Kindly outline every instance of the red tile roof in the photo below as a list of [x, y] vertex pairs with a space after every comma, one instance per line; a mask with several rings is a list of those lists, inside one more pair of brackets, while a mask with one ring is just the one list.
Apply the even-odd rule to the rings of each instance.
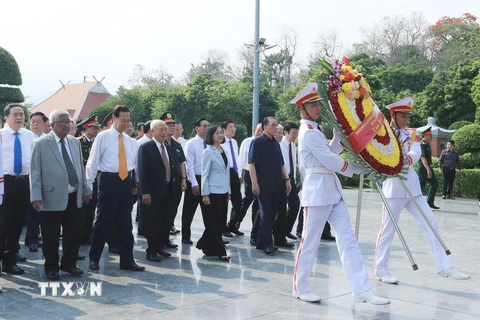
[[84, 83], [68, 84], [63, 86], [54, 94], [29, 111], [32, 113], [39, 111], [43, 112], [48, 117], [51, 112], [56, 109], [64, 109], [68, 111], [73, 119], [86, 118], [92, 110], [108, 99], [111, 95], [103, 85], [99, 82], [82, 82]]

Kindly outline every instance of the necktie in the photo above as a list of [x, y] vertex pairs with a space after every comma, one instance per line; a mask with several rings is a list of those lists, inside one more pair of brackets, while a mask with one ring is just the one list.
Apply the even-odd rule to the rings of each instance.
[[66, 149], [64, 139], [61, 139], [62, 156], [65, 163], [66, 169], [67, 167], [68, 180], [69, 184], [73, 187], [75, 187], [76, 186], [78, 181], [77, 176], [70, 158]]
[[231, 139], [229, 142], [231, 154], [232, 155], [233, 167], [234, 171], [237, 172], [238, 170], [238, 168], [236, 160], [234, 151], [232, 141]]
[[165, 167], [166, 171], [166, 182], [168, 183], [170, 180], [170, 168], [167, 156], [166, 149], [164, 145], [165, 144], [161, 144], [162, 156], [163, 163]]
[[22, 154], [21, 143], [19, 137], [19, 132], [15, 132], [14, 135], [15, 135], [14, 146], [14, 173], [19, 176], [22, 172]]
[[292, 143], [289, 143], [289, 159], [290, 173], [289, 175], [291, 179], [294, 177], [294, 171], [295, 173], [293, 161], [292, 147]]
[[127, 162], [126, 152], [122, 134], [120, 134], [119, 137], [119, 176], [121, 180], [125, 180], [126, 179], [128, 175]]

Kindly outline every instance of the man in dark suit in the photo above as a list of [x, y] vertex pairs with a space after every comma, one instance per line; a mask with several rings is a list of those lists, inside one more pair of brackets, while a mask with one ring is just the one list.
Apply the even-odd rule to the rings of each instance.
[[169, 208], [172, 204], [172, 160], [165, 142], [167, 134], [167, 126], [165, 122], [161, 120], [153, 120], [150, 127], [153, 131], [153, 139], [141, 145], [139, 150], [138, 159], [139, 181], [140, 181], [142, 197], [142, 214], [144, 221], [145, 234], [147, 239], [148, 245], [146, 252], [146, 258], [151, 261], [156, 262], [160, 261], [160, 255], [170, 257], [170, 252], [165, 251], [164, 247], [168, 240], [170, 225], [168, 221]]
[[[42, 237], [44, 242], [43, 253], [45, 257], [45, 274], [49, 280], [59, 280], [58, 269], [62, 270], [74, 276], [81, 276], [84, 272], [76, 267], [76, 262], [82, 229], [78, 227], [83, 224], [82, 202], [90, 200], [92, 192], [87, 185], [82, 160], [80, 144], [78, 140], [68, 135], [71, 120], [67, 110], [54, 110], [50, 115], [52, 130], [49, 134], [34, 141], [32, 150], [30, 184], [30, 191], [32, 204], [36, 211], [40, 213], [40, 218]], [[63, 254], [60, 267], [58, 250], [59, 246], [60, 225], [63, 229]]]

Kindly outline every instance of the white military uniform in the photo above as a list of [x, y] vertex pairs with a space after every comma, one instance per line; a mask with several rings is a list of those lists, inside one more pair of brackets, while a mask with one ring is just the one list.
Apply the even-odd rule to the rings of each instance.
[[[427, 242], [435, 261], [436, 269], [437, 273], [453, 267], [451, 262], [437, 238], [402, 185], [398, 178], [388, 178], [383, 184], [382, 189], [394, 216], [395, 221], [398, 221], [401, 211], [405, 208], [415, 219], [420, 227], [424, 232]], [[400, 129], [399, 140], [402, 146], [404, 154], [409, 161], [408, 180], [404, 182], [438, 233], [440, 234], [438, 225], [430, 207], [425, 199], [422, 195], [418, 176], [413, 166], [421, 158], [421, 149], [420, 144], [415, 138], [413, 130], [404, 129]], [[390, 248], [395, 232], [394, 226], [384, 204], [382, 216], [382, 225], [378, 235], [376, 247], [375, 260], [375, 273], [379, 278], [390, 273], [387, 263], [390, 255]], [[397, 103], [389, 106], [395, 106]]]
[[336, 136], [329, 145], [325, 135], [319, 130], [316, 122], [302, 119], [299, 134], [299, 159], [301, 171], [305, 173], [302, 190], [302, 204], [305, 208], [304, 213], [304, 224], [301, 243], [297, 255], [294, 272], [293, 287], [294, 294], [302, 294], [312, 291], [308, 279], [315, 261], [317, 250], [325, 223], [327, 219], [336, 231], [336, 239], [339, 253], [352, 294], [355, 296], [372, 289], [360, 249], [352, 228], [347, 207], [345, 203], [341, 184], [334, 172], [350, 177], [359, 171], [337, 155], [343, 150]]

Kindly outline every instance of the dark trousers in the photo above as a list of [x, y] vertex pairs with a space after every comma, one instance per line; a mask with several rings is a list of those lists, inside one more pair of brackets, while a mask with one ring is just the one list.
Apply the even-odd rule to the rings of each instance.
[[0, 260], [2, 260], [3, 265], [9, 265], [16, 262], [16, 254], [20, 248], [19, 244], [19, 240], [24, 224], [25, 214], [30, 203], [29, 181], [28, 176], [20, 176], [20, 177], [5, 175], [4, 180], [4, 190], [3, 203], [0, 207]]
[[91, 242], [92, 231], [96, 208], [97, 204], [98, 190], [97, 182], [96, 181], [93, 183], [92, 198], [87, 205], [87, 203], [83, 203], [84, 219], [84, 227], [82, 235], [81, 243]]
[[[292, 187], [291, 191], [288, 197], [287, 198], [287, 203], [288, 209], [286, 218], [285, 229], [285, 234], [290, 233], [291, 233], [292, 230], [298, 215], [300, 206], [300, 200], [298, 194], [297, 188], [296, 187]], [[293, 180], [291, 176], [290, 178], [293, 184]]]
[[[239, 180], [238, 173], [232, 168], [230, 168], [230, 183], [231, 191], [230, 200], [232, 204], [229, 223], [225, 225], [225, 230], [227, 231], [229, 230], [228, 226], [230, 226], [233, 219], [233, 218], [238, 214], [236, 213], [241, 211], [242, 199], [240, 179]], [[232, 224], [233, 226], [236, 222]]]
[[273, 233], [274, 239], [274, 243], [281, 243], [286, 241], [286, 236], [285, 238], [286, 233], [287, 203], [287, 198], [286, 194], [283, 189], [279, 194], [278, 198], [279, 198]]
[[24, 241], [27, 246], [31, 244], [38, 244], [38, 238], [40, 231], [39, 225], [40, 221], [39, 220], [39, 216], [38, 212], [34, 209], [32, 205], [30, 204], [26, 212], [25, 219], [25, 224], [26, 230], [25, 239]]
[[78, 227], [84, 224], [84, 214], [81, 208], [77, 208], [77, 192], [69, 194], [67, 208], [63, 211], [43, 211], [39, 212], [43, 242], [43, 254], [45, 258], [44, 269], [46, 273], [59, 270], [59, 243], [60, 227], [63, 227], [63, 239], [62, 241], [63, 253], [61, 261], [61, 268], [75, 267], [81, 238], [83, 229]]
[[[144, 224], [145, 235], [147, 239], [148, 247], [146, 251], [147, 254], [158, 253], [165, 245], [168, 240], [170, 227], [168, 219], [170, 210], [169, 208], [172, 204], [171, 196], [171, 192], [167, 191], [168, 195], [162, 199], [152, 197], [150, 205], [142, 204], [142, 213]], [[169, 185], [171, 190], [171, 182]]]
[[227, 214], [228, 206], [228, 194], [209, 194], [211, 204], [205, 207], [206, 213], [204, 216], [205, 229], [202, 236], [198, 241], [196, 247], [201, 250], [202, 250], [205, 255], [216, 256], [225, 256], [226, 252], [222, 238], [222, 234], [224, 226], [223, 221], [223, 217]]
[[[304, 207], [301, 207], [298, 219], [298, 225], [297, 223], [296, 233], [300, 235], [302, 234], [303, 230], [303, 217]], [[331, 236], [331, 227], [328, 221], [326, 221], [324, 228], [322, 232], [321, 238], [325, 238], [326, 237]]]
[[138, 224], [137, 225], [137, 232], [140, 234], [144, 234], [144, 223], [142, 213], [142, 208], [143, 206], [141, 204], [142, 201], [141, 188], [138, 188], [137, 192], [138, 202], [136, 215]]
[[171, 204], [169, 207], [169, 211], [168, 220], [169, 230], [174, 226], [174, 222], [177, 214], [178, 207], [180, 203], [182, 195], [181, 187], [179, 186], [178, 188], [174, 188], [173, 190], [173, 194]]
[[97, 214], [92, 233], [92, 243], [89, 256], [91, 261], [99, 262], [106, 240], [114, 225], [120, 257], [120, 264], [125, 265], [133, 261], [133, 248], [134, 240], [132, 232], [132, 221], [131, 217], [132, 207], [132, 191], [133, 185], [129, 175], [123, 182], [117, 174], [103, 173], [103, 172], [98, 175], [98, 187]]
[[446, 196], [451, 196], [453, 188], [454, 179], [455, 179], [456, 172], [455, 168], [445, 167], [445, 165], [442, 169], [443, 173], [443, 195]]
[[[190, 240], [191, 236], [191, 225], [199, 203], [201, 208], [202, 213], [202, 217], [203, 217], [205, 221], [205, 214], [206, 210], [205, 206], [201, 200], [202, 199], [201, 195], [194, 196], [192, 192], [192, 187], [191, 183], [187, 180], [187, 187], [184, 200], [182, 216], [182, 240]], [[201, 175], [196, 176], [196, 177], [200, 192], [201, 192]]]
[[245, 217], [250, 205], [252, 205], [252, 225], [254, 225], [255, 218], [258, 211], [259, 211], [258, 200], [254, 195], [252, 191], [252, 184], [250, 175], [249, 171], [244, 170], [242, 176], [243, 174], [243, 179], [245, 194], [242, 200], [240, 210], [235, 212], [232, 211], [232, 215], [230, 220], [229, 225], [233, 225], [237, 224], [239, 226]]
[[273, 245], [272, 233], [277, 212], [279, 206], [279, 202], [281, 197], [280, 192], [284, 191], [271, 192], [263, 191], [261, 189], [259, 197], [260, 217], [260, 223], [256, 243], [256, 247], [262, 250], [269, 246]]
[[430, 186], [428, 191], [427, 202], [430, 206], [434, 206], [435, 195], [437, 191], [438, 187], [438, 181], [436, 177], [435, 173], [433, 169], [431, 169], [432, 173], [432, 177], [428, 180], [427, 174], [427, 170], [422, 166], [420, 166], [419, 171], [419, 177], [422, 193], [425, 188], [427, 183], [428, 182]]

